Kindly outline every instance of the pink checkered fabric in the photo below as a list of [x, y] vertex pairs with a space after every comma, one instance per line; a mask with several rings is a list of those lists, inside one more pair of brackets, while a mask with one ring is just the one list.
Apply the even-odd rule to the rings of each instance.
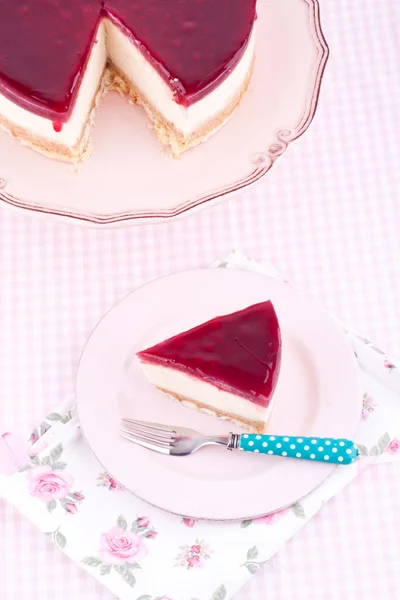
[[[400, 356], [400, 204], [400, 115], [398, 104], [400, 85], [400, 5], [398, 0], [321, 0], [322, 23], [331, 51], [317, 116], [310, 130], [288, 152], [260, 185], [211, 209], [173, 223], [110, 231], [81, 228], [0, 207], [0, 426], [24, 434], [73, 390], [76, 367], [82, 346], [95, 323], [114, 302], [145, 281], [175, 270], [208, 265], [236, 247], [259, 261], [271, 262], [295, 283], [315, 296], [331, 310], [392, 354]], [[400, 516], [400, 466], [392, 463], [368, 469], [338, 497], [329, 503], [238, 595], [237, 600], [311, 600], [399, 598]], [[0, 600], [112, 600], [112, 596], [60, 552], [15, 511], [0, 500]]]

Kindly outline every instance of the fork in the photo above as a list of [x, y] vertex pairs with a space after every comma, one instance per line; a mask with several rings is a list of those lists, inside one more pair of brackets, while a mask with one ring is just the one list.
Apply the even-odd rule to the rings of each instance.
[[359, 453], [356, 445], [350, 440], [339, 438], [287, 436], [264, 434], [238, 434], [232, 433], [222, 436], [205, 436], [191, 429], [131, 419], [123, 418], [121, 422], [120, 431], [122, 437], [148, 449], [167, 455], [186, 456], [207, 445], [220, 445], [229, 450], [239, 449], [243, 451], [271, 455], [344, 465], [353, 463]]

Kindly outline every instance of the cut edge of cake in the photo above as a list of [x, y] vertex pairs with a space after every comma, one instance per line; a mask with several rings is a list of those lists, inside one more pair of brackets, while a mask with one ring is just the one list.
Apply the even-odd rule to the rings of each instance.
[[[175, 369], [169, 373], [175, 378], [174, 386], [165, 382], [170, 378], [160, 377], [163, 373], [160, 367], [146, 363], [143, 359], [139, 359], [144, 373], [148, 381], [161, 392], [169, 396], [175, 401], [184, 406], [223, 420], [229, 421], [252, 432], [260, 433], [264, 431], [271, 414], [273, 405], [273, 394], [268, 406], [259, 408], [249, 401], [219, 389], [211, 384], [205, 384], [194, 378]], [[185, 379], [186, 385], [194, 384], [198, 390], [196, 394], [185, 395], [178, 393], [173, 389], [176, 385], [176, 378]], [[237, 412], [232, 408], [227, 411], [227, 406], [233, 402], [235, 404]], [[210, 391], [216, 401], [212, 406], [210, 402]], [[203, 400], [208, 395], [208, 404]], [[203, 389], [203, 385], [207, 385], [207, 389]], [[247, 417], [243, 415], [247, 411]]]
[[127, 97], [130, 103], [139, 105], [145, 110], [148, 117], [150, 125], [158, 141], [165, 147], [169, 147], [173, 156], [177, 158], [184, 152], [194, 147], [207, 140], [210, 136], [218, 131], [228, 120], [232, 116], [242, 99], [249, 86], [254, 66], [254, 57], [250, 68], [242, 86], [232, 98], [223, 111], [213, 117], [200, 128], [193, 132], [188, 136], [184, 136], [180, 131], [176, 129], [172, 123], [166, 119], [149, 103], [144, 95], [140, 93], [137, 87], [130, 81], [113, 65], [111, 65], [111, 81], [109, 89], [116, 91], [123, 97]]

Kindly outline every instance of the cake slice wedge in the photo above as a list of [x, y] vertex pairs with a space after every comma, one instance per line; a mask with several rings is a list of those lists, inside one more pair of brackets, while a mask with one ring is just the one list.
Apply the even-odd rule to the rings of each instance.
[[233, 422], [238, 425], [259, 433], [263, 431], [271, 413], [273, 395], [279, 375], [282, 349], [280, 327], [272, 301], [265, 301], [227, 315], [219, 316], [137, 353], [145, 375], [152, 384], [184, 405]]

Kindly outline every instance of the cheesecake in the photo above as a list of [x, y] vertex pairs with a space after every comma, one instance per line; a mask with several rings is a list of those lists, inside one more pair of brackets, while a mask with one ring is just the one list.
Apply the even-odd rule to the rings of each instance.
[[0, 0], [0, 128], [33, 149], [52, 158], [76, 163], [82, 161], [91, 151], [91, 130], [95, 122], [96, 111], [104, 95], [110, 90], [115, 90], [143, 108], [158, 140], [170, 149], [175, 156], [205, 140], [225, 123], [238, 105], [249, 84], [254, 60], [256, 0], [117, 0]]
[[282, 347], [280, 329], [276, 313], [271, 301], [266, 301], [226, 315], [219, 316], [137, 353], [143, 372], [151, 384], [184, 405], [229, 421], [259, 433], [264, 431], [272, 410], [273, 397], [280, 369]]

